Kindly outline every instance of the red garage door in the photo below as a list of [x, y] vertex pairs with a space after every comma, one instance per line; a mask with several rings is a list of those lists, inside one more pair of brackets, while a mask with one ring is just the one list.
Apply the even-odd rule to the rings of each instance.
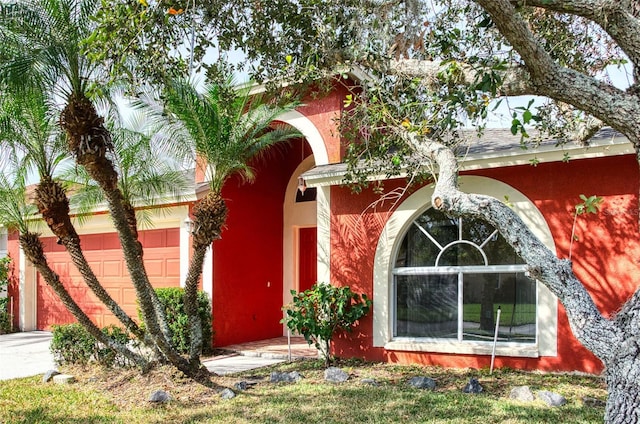
[[[84, 253], [98, 279], [116, 302], [118, 302], [129, 315], [137, 320], [137, 310], [135, 290], [132, 285], [123, 257], [117, 235], [112, 233], [80, 236]], [[144, 252], [145, 266], [153, 287], [179, 287], [179, 229], [161, 229], [140, 232], [140, 240], [145, 247]], [[100, 327], [118, 322], [87, 287], [63, 246], [56, 245], [54, 238], [45, 238], [44, 242], [46, 255], [50, 266], [58, 273], [63, 283], [78, 304], [93, 321]], [[38, 273], [37, 284], [37, 328], [47, 330], [54, 324], [74, 323], [74, 318], [61, 303], [54, 292]]]

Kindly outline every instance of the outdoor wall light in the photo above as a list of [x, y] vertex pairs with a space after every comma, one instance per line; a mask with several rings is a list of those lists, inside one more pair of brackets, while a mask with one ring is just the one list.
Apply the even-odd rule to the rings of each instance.
[[304, 178], [300, 177], [298, 179], [298, 185], [297, 189], [301, 192], [302, 195], [304, 195], [304, 193], [307, 188]]
[[184, 226], [188, 233], [192, 234], [194, 230], [195, 224], [194, 226], [194, 221], [189, 217], [187, 217], [184, 221]]

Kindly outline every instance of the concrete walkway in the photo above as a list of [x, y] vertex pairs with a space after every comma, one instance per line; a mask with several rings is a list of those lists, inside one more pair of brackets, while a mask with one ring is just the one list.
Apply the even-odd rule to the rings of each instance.
[[[301, 338], [291, 338], [290, 344], [286, 337], [265, 340], [224, 347], [229, 354], [207, 358], [203, 358], [202, 362], [211, 372], [220, 375], [225, 375], [263, 367], [286, 361], [291, 353], [291, 359], [308, 358], [318, 357], [317, 350], [310, 346]], [[57, 369], [49, 349], [52, 336], [51, 332], [39, 331], [0, 335], [0, 380], [20, 378], [43, 374], [48, 370]]]
[[42, 374], [51, 369], [57, 369], [49, 349], [52, 336], [51, 332], [39, 331], [33, 331], [0, 335], [0, 380], [4, 380], [27, 377]]

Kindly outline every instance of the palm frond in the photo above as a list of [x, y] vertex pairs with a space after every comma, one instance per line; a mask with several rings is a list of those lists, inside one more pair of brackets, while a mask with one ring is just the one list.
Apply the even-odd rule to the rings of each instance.
[[265, 135], [272, 131], [272, 122], [280, 115], [295, 108], [298, 104], [292, 103], [281, 106], [268, 104], [262, 96], [250, 96], [247, 88], [235, 90], [233, 79], [229, 78], [221, 83], [205, 85], [203, 92], [199, 93], [192, 81], [178, 80], [170, 82], [163, 93], [164, 108], [160, 108], [156, 105], [143, 100], [138, 104], [154, 115], [157, 122], [164, 122], [163, 132], [179, 135], [181, 142], [187, 140], [195, 153], [206, 162], [212, 190], [219, 191], [226, 180], [234, 174], [238, 174], [246, 180], [252, 181], [254, 174], [248, 163], [258, 154], [276, 143], [302, 136], [298, 131], [290, 127], [277, 128], [271, 135]]
[[53, 177], [57, 166], [67, 157], [64, 147], [64, 136], [60, 131], [57, 122], [57, 110], [52, 109], [52, 104], [40, 90], [29, 90], [17, 95], [5, 92], [0, 101], [0, 142], [11, 149], [16, 157], [20, 162], [19, 167], [25, 172], [35, 172], [41, 177]]
[[100, 7], [100, 2], [90, 2], [83, 0], [25, 0], [0, 4], [0, 27], [4, 36], [3, 45], [0, 49], [0, 57], [4, 58], [0, 65], [0, 80], [5, 81], [12, 89], [20, 91], [28, 87], [37, 86], [47, 90], [54, 90], [60, 96], [67, 97], [73, 93], [85, 93], [89, 84], [95, 80], [95, 71], [100, 68], [89, 61], [83, 53], [81, 43], [92, 32], [93, 22], [89, 17]]
[[[154, 143], [153, 126], [144, 114], [138, 111], [125, 118], [120, 116], [105, 123], [110, 131], [114, 147], [113, 162], [119, 175], [119, 187], [126, 201], [138, 209], [163, 203], [180, 201], [188, 189], [192, 188], [192, 181], [185, 172], [180, 169], [176, 161], [166, 154], [159, 151]], [[105, 201], [103, 194], [95, 182], [91, 179], [83, 168], [69, 169], [65, 176], [75, 188], [71, 199], [73, 207], [81, 214], [86, 214]], [[109, 118], [118, 114], [109, 114]]]
[[32, 217], [36, 211], [35, 206], [27, 203], [27, 197], [25, 181], [19, 172], [8, 172], [5, 167], [0, 174], [0, 225], [10, 229], [15, 229], [24, 234], [29, 231], [29, 222], [28, 217]]

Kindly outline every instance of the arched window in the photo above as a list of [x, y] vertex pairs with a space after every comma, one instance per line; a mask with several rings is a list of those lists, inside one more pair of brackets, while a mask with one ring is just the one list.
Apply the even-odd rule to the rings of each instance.
[[429, 339], [433, 341], [442, 340], [462, 342], [493, 342], [498, 308], [501, 312], [499, 324], [498, 342], [536, 344], [536, 313], [537, 297], [536, 282], [526, 277], [524, 264], [496, 229], [483, 221], [469, 218], [450, 218], [435, 209], [428, 209], [414, 220], [406, 231], [398, 248], [393, 269], [393, 340]]

